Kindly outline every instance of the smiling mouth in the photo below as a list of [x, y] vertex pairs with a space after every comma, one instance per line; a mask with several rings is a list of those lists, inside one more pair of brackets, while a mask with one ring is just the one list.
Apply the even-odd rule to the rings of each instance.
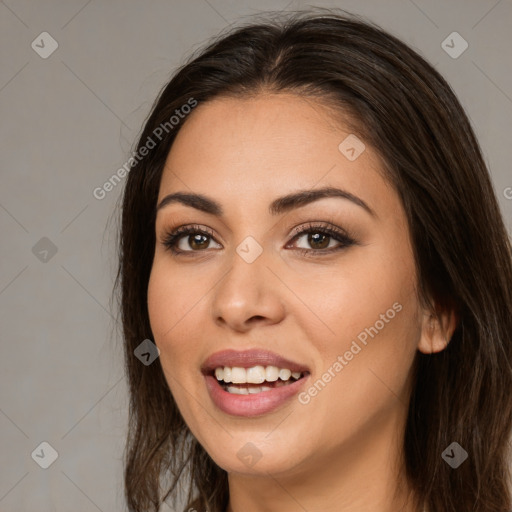
[[270, 380], [265, 380], [259, 383], [247, 382], [225, 382], [219, 372], [212, 371], [209, 374], [214, 377], [218, 385], [225, 391], [231, 394], [244, 395], [248, 395], [268, 392], [276, 388], [288, 386], [300, 380], [310, 374], [306, 371], [302, 372], [294, 372], [294, 375], [288, 375], [286, 371], [276, 379]]

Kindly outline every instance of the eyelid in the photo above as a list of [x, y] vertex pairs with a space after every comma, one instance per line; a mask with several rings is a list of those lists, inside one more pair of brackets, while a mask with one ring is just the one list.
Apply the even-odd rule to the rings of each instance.
[[[197, 224], [185, 224], [165, 229], [161, 237], [163, 245], [170, 249], [171, 249], [170, 244], [172, 240], [175, 244], [182, 238], [197, 233], [206, 235], [217, 243], [221, 243], [216, 240], [216, 236], [211, 228]], [[188, 251], [178, 250], [175, 252], [205, 252], [203, 251]]]
[[299, 235], [307, 234], [310, 230], [329, 231], [334, 233], [338, 236], [348, 238], [352, 238], [349, 232], [341, 227], [333, 223], [326, 221], [308, 221], [308, 222], [299, 224], [299, 225], [293, 228], [289, 236], [293, 238], [292, 239]]

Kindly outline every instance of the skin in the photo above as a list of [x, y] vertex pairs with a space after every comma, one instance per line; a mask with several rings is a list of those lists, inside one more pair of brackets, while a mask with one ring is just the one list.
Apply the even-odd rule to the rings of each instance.
[[[289, 94], [262, 93], [252, 98], [219, 98], [198, 106], [187, 118], [171, 149], [163, 173], [158, 200], [173, 192], [196, 192], [217, 200], [225, 211], [222, 219], [176, 202], [157, 211], [155, 255], [148, 288], [148, 305], [151, 325], [168, 385], [190, 430], [216, 463], [228, 473], [230, 496], [228, 512], [257, 511], [415, 512], [409, 485], [399, 475], [402, 458], [400, 451], [410, 389], [411, 366], [418, 350], [430, 354], [444, 349], [456, 325], [453, 315], [445, 312], [437, 322], [417, 299], [417, 277], [405, 214], [396, 191], [381, 175], [381, 162], [369, 145], [355, 161], [349, 161], [337, 147], [350, 133], [340, 118], [313, 100]], [[361, 332], [373, 325], [397, 302], [403, 307], [358, 353], [308, 404], [301, 404], [296, 397], [273, 412], [248, 419], [221, 412], [211, 400], [199, 367], [210, 354], [225, 349], [264, 348], [309, 366], [311, 374], [306, 390], [342, 356]], [[320, 220], [348, 231], [357, 243], [334, 253], [309, 257], [300, 253], [299, 247], [319, 252], [319, 244], [309, 243], [307, 233], [293, 240], [292, 228]], [[267, 209], [274, 198], [303, 189], [309, 190], [327, 186], [343, 188], [366, 202], [375, 216], [347, 199], [324, 198], [275, 217]], [[193, 237], [183, 236], [178, 246], [189, 253], [175, 256], [162, 244], [167, 231], [185, 224], [197, 224], [214, 232], [202, 248], [193, 245]], [[254, 237], [264, 251], [249, 265], [235, 250], [248, 235]], [[237, 457], [237, 452], [250, 441], [262, 455], [257, 463], [250, 467]], [[329, 247], [341, 245], [334, 239], [329, 239]]]

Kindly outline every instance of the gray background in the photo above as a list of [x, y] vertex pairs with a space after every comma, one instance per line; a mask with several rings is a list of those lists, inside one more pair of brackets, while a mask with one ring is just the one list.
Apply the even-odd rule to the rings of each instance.
[[[510, 234], [512, 209], [511, 139], [512, 127], [512, 2], [508, 0], [421, 0], [312, 2], [205, 0], [179, 1], [7, 0], [0, 3], [0, 74], [1, 158], [0, 220], [1, 240], [0, 299], [1, 344], [0, 371], [0, 511], [125, 511], [122, 484], [122, 464], [127, 406], [120, 337], [112, 333], [115, 324], [109, 301], [116, 265], [113, 214], [122, 183], [99, 201], [91, 192], [104, 183], [127, 159], [156, 93], [183, 59], [226, 26], [240, 22], [240, 17], [271, 9], [297, 9], [311, 5], [342, 8], [363, 14], [414, 47], [446, 77], [469, 114], [482, 146]], [[42, 469], [30, 455], [46, 440], [60, 455], [48, 469]], [[463, 54], [453, 59], [440, 45], [455, 30], [470, 44]], [[46, 31], [58, 42], [58, 49], [45, 60], [30, 46], [34, 40], [44, 52], [51, 48], [47, 36], [37, 37]]]

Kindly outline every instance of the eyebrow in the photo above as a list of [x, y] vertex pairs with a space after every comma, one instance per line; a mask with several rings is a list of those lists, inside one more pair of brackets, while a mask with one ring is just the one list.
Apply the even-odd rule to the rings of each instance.
[[[363, 200], [347, 191], [333, 187], [325, 187], [320, 189], [310, 190], [303, 190], [280, 197], [274, 200], [269, 207], [269, 211], [271, 215], [278, 215], [321, 199], [335, 197], [348, 200], [361, 207], [371, 215], [376, 217], [375, 213]], [[179, 203], [219, 217], [223, 216], [224, 212], [221, 205], [216, 201], [201, 194], [193, 193], [176, 192], [165, 196], [157, 206], [156, 211], [158, 211], [172, 203]]]

